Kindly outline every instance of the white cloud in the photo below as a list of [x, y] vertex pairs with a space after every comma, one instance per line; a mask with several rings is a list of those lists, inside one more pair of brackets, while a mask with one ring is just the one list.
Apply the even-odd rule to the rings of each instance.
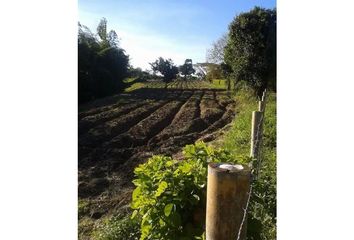
[[[140, 67], [143, 69], [150, 69], [149, 62], [152, 62], [159, 57], [170, 58], [178, 65], [183, 64], [186, 58], [191, 58], [194, 63], [205, 61], [205, 54], [208, 47], [208, 43], [203, 36], [190, 34], [182, 37], [177, 35], [176, 36], [164, 35], [154, 28], [153, 25], [147, 24], [143, 21], [136, 21], [135, 16], [143, 16], [143, 10], [132, 12], [127, 12], [120, 16], [107, 16], [108, 24], [108, 31], [112, 29], [116, 31], [120, 39], [121, 46], [130, 57], [131, 61], [130, 63], [135, 67]], [[82, 24], [87, 25], [94, 33], [101, 16], [95, 13], [79, 10], [79, 18]], [[180, 24], [181, 24], [189, 19], [182, 17], [190, 14], [193, 10], [191, 9], [186, 12], [180, 10], [172, 10], [167, 13], [160, 13], [168, 16], [181, 16], [175, 20]], [[148, 10], [147, 14], [139, 19], [140, 20], [144, 19], [147, 21], [157, 17]]]
[[174, 40], [164, 36], [155, 35], [149, 34], [128, 32], [117, 30], [118, 34], [121, 38], [121, 47], [124, 48], [131, 58], [131, 64], [136, 67], [140, 67], [143, 69], [150, 68], [148, 63], [153, 61], [159, 57], [170, 58], [178, 65], [183, 64], [186, 58], [191, 58], [195, 62], [203, 62], [205, 58], [205, 52], [206, 46], [201, 45], [197, 42], [193, 42], [187, 45], [184, 45]]

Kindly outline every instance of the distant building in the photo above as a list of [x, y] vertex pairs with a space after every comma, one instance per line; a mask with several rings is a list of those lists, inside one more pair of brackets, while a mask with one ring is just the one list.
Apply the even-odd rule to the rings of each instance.
[[193, 68], [197, 71], [191, 76], [199, 77], [197, 78], [203, 78], [207, 75], [208, 71], [208, 64], [206, 63], [195, 63], [197, 64], [193, 64]]

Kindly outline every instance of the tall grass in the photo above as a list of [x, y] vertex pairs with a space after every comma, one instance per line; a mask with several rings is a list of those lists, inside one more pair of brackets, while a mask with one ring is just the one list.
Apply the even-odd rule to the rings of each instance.
[[[253, 191], [251, 198], [248, 215], [248, 239], [276, 239], [276, 93], [269, 93], [267, 96], [263, 132], [263, 136], [261, 152], [261, 167], [258, 180], [254, 184]], [[238, 162], [249, 163], [250, 145], [251, 127], [252, 111], [258, 110], [257, 100], [250, 90], [242, 89], [236, 94], [237, 110], [238, 112], [232, 124], [230, 131], [226, 133], [221, 145], [232, 153], [234, 157]]]

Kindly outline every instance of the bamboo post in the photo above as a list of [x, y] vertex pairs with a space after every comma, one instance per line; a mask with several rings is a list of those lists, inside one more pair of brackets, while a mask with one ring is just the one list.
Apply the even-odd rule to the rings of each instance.
[[223, 163], [209, 163], [208, 168], [207, 195], [206, 224], [206, 240], [226, 240], [237, 239], [241, 227], [240, 240], [246, 240], [247, 219], [245, 210], [250, 192], [251, 171], [249, 167], [244, 165], [235, 165]]
[[258, 158], [258, 156], [260, 145], [261, 136], [262, 128], [262, 120], [263, 112], [259, 111], [253, 111], [252, 114], [252, 118], [251, 137], [251, 144], [250, 157], [254, 158]]
[[258, 111], [264, 112], [265, 108], [265, 101], [259, 101], [258, 104]]
[[265, 101], [266, 95], [266, 91], [267, 93], [266, 88], [263, 92], [262, 96], [261, 101]]

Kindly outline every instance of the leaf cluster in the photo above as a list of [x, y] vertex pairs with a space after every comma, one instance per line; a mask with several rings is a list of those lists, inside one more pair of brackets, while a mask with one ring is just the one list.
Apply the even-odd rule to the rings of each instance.
[[132, 218], [141, 220], [141, 240], [148, 239], [200, 239], [204, 231], [206, 196], [207, 170], [207, 166], [209, 162], [231, 162], [231, 155], [226, 151], [221, 149], [217, 150], [207, 146], [202, 142], [198, 142], [193, 145], [188, 145], [184, 148], [183, 152], [185, 159], [181, 161], [175, 160], [170, 157], [164, 156], [154, 156], [148, 160], [148, 162], [137, 167], [134, 172], [136, 177], [133, 182], [136, 187], [133, 193], [131, 206], [134, 210]]
[[151, 68], [154, 72], [158, 72], [162, 74], [163, 75], [163, 79], [165, 82], [169, 82], [174, 79], [175, 79], [177, 74], [178, 74], [178, 67], [174, 65], [173, 61], [170, 59], [165, 59], [161, 57], [158, 58], [158, 59], [151, 63], [149, 63], [151, 67]]
[[107, 20], [103, 18], [100, 22], [97, 28], [97, 35], [92, 33], [89, 28], [79, 23], [78, 40], [78, 79], [79, 101], [80, 103], [114, 94], [122, 90], [124, 87], [123, 79], [128, 76], [129, 56], [125, 54], [125, 50], [119, 47], [119, 39], [114, 29], [107, 33]]
[[185, 78], [185, 79], [190, 75], [195, 73], [196, 71], [193, 67], [192, 60], [190, 59], [186, 59], [184, 64], [179, 67], [179, 72], [186, 77]]
[[258, 7], [256, 7], [249, 12], [243, 13], [237, 16], [229, 26], [229, 30], [228, 41], [224, 51], [225, 55], [225, 62], [231, 66], [236, 81], [244, 80], [252, 86], [257, 93], [261, 93], [268, 86], [275, 88], [276, 66], [276, 10], [265, 9]]

